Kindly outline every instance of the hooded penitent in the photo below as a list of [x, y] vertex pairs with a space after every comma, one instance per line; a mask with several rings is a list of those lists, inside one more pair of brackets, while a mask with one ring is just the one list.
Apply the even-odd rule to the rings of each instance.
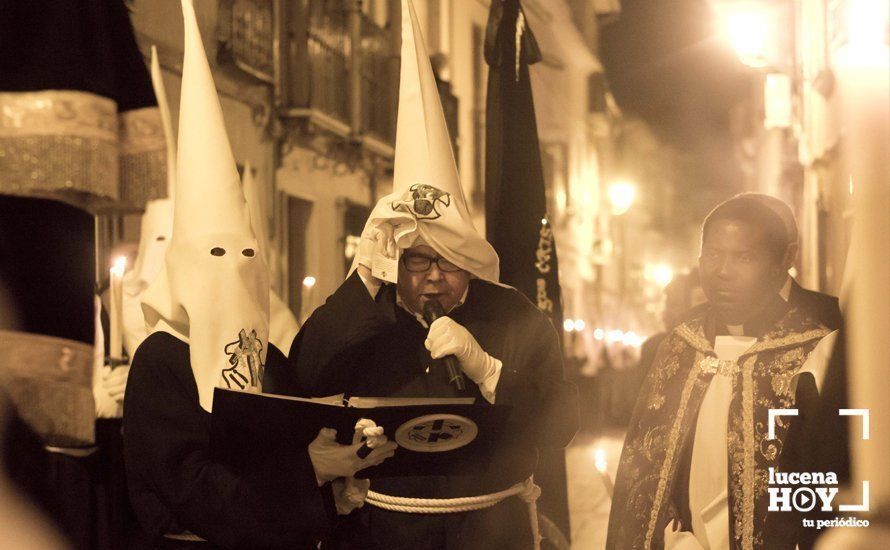
[[435, 80], [413, 5], [409, 0], [402, 0], [402, 28], [401, 69], [393, 189], [393, 193], [382, 198], [372, 212], [366, 226], [366, 230], [388, 222], [392, 225], [397, 246], [402, 249], [412, 246], [419, 238], [448, 260], [479, 278], [496, 282], [499, 276], [498, 257], [491, 245], [476, 231], [462, 190], [451, 144]]
[[173, 234], [163, 268], [144, 294], [143, 309], [149, 330], [167, 332], [189, 344], [191, 365], [198, 389], [200, 405], [206, 411], [212, 411], [213, 388], [220, 387], [259, 392], [267, 348], [269, 323], [269, 274], [251, 227], [248, 210], [224, 125], [222, 112], [198, 28], [192, 0], [182, 0], [185, 36], [174, 212]]
[[161, 115], [167, 151], [167, 198], [150, 201], [147, 205], [141, 221], [141, 231], [139, 247], [133, 268], [126, 273], [123, 279], [123, 296], [124, 346], [131, 358], [148, 333], [141, 306], [142, 294], [162, 269], [166, 252], [172, 235], [173, 225], [173, 197], [175, 192], [176, 156], [176, 149], [171, 117], [156, 51], [153, 45], [151, 52], [151, 78]]
[[[260, 254], [267, 265], [271, 265], [272, 249], [266, 231], [265, 222], [266, 218], [262, 208], [260, 188], [258, 182], [253, 176], [251, 166], [249, 162], [245, 165], [242, 181], [243, 189], [248, 206], [253, 230], [258, 242]], [[287, 356], [294, 338], [299, 330], [299, 325], [293, 313], [273, 289], [270, 293], [270, 323], [269, 342], [274, 345]]]

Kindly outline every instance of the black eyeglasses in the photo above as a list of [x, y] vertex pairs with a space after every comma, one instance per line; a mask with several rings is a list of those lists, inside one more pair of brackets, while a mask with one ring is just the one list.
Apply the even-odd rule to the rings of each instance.
[[408, 272], [425, 272], [431, 269], [433, 263], [435, 263], [440, 271], [445, 272], [454, 272], [461, 271], [461, 268], [441, 256], [433, 258], [427, 256], [411, 254], [402, 254], [402, 261]]

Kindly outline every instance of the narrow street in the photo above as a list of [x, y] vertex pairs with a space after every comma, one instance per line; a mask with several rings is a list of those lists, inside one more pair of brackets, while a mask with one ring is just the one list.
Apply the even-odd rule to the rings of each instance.
[[597, 456], [605, 460], [605, 471], [610, 481], [614, 482], [624, 438], [624, 432], [616, 431], [597, 438], [580, 433], [567, 451], [568, 494], [571, 526], [572, 530], [572, 548], [580, 550], [598, 550], [605, 547], [606, 536], [611, 500], [606, 488], [606, 480], [597, 468]]

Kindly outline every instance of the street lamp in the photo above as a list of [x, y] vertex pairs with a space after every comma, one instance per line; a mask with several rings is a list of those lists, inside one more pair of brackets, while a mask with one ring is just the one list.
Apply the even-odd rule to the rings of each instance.
[[772, 30], [772, 18], [766, 7], [755, 2], [730, 2], [718, 4], [718, 12], [720, 16], [724, 34], [742, 63], [755, 68], [764, 67], [767, 63], [767, 56]]
[[647, 264], [644, 269], [644, 275], [646, 279], [656, 284], [658, 287], [663, 288], [667, 286], [672, 280], [674, 276], [674, 272], [670, 265], [664, 264]]
[[619, 232], [620, 254], [620, 270], [619, 291], [620, 303], [623, 305], [626, 296], [628, 271], [627, 268], [627, 254], [626, 245], [627, 235], [626, 220], [621, 216], [629, 210], [633, 203], [636, 197], [636, 185], [627, 181], [617, 181], [609, 185], [607, 192], [611, 204], [613, 216], [621, 217], [617, 222]]
[[885, 0], [848, 0], [846, 12], [846, 17], [842, 20], [845, 27], [846, 42], [837, 52], [838, 61], [846, 67], [883, 69], [885, 75], [888, 61], [888, 27], [890, 23], [890, 8]]

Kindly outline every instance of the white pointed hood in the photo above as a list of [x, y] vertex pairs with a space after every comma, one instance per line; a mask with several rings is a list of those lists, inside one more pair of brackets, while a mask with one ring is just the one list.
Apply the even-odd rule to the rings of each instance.
[[445, 258], [479, 278], [496, 282], [499, 277], [499, 260], [493, 248], [477, 231], [473, 223], [461, 185], [436, 83], [412, 2], [408, 0], [402, 0], [402, 31], [401, 66], [393, 193], [382, 198], [371, 213], [366, 228], [388, 222], [394, 226], [397, 245], [402, 249], [412, 246], [419, 237]]
[[148, 334], [144, 316], [141, 307], [142, 294], [162, 269], [167, 249], [172, 236], [173, 222], [173, 196], [175, 189], [176, 149], [170, 112], [157, 55], [156, 47], [151, 47], [151, 77], [161, 116], [166, 145], [167, 173], [167, 198], [152, 200], [147, 205], [141, 221], [141, 231], [138, 252], [132, 269], [124, 275], [122, 301], [124, 346], [130, 357]]
[[259, 392], [267, 348], [269, 320], [269, 275], [250, 224], [250, 218], [224, 124], [222, 112], [198, 28], [192, 0], [182, 0], [185, 36], [174, 210], [173, 234], [162, 271], [144, 293], [143, 308], [147, 324], [152, 331], [165, 331], [189, 344], [191, 364], [198, 390], [200, 405], [206, 411], [212, 411], [213, 390], [216, 386]]
[[[243, 190], [250, 214], [251, 223], [259, 245], [260, 252], [267, 265], [271, 266], [272, 250], [266, 230], [265, 216], [261, 202], [261, 192], [259, 184], [252, 174], [252, 168], [249, 162], [245, 166], [242, 181]], [[288, 355], [293, 340], [299, 330], [299, 325], [293, 313], [273, 289], [270, 293], [270, 316], [269, 341], [277, 347], [283, 354]]]

